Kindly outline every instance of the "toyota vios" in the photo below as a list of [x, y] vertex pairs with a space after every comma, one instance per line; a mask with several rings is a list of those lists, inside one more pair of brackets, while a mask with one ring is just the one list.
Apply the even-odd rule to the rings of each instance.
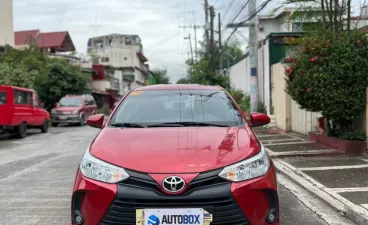
[[279, 225], [279, 208], [275, 170], [271, 160], [251, 128], [269, 123], [269, 117], [263, 114], [252, 113], [248, 122], [238, 106], [227, 92], [219, 87], [192, 85], [155, 85], [135, 89], [126, 95], [104, 123], [103, 115], [93, 115], [86, 123], [93, 127], [102, 129], [85, 151], [76, 176], [72, 198], [71, 217], [73, 225], [166, 225], [192, 224], [207, 225]]

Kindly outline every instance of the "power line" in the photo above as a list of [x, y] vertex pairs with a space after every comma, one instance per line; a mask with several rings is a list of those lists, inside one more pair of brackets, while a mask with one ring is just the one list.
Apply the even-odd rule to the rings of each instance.
[[218, 0], [212, 5], [214, 6], [220, 2], [220, 0]]
[[[162, 40], [155, 44], [149, 45], [148, 46], [148, 47], [151, 46], [157, 46], [162, 44], [166, 42], [179, 35], [180, 33], [180, 31], [176, 33], [172, 36], [166, 38]], [[147, 46], [145, 47], [146, 49], [147, 47]]]
[[236, 32], [239, 27], [241, 27], [242, 23], [243, 23], [251, 19], [255, 16], [262, 10], [264, 9], [271, 0], [266, 0], [265, 2], [261, 4], [259, 9], [254, 12], [245, 20], [244, 21], [237, 24], [233, 31], [227, 39], [224, 45], [225, 46], [228, 42], [232, 36]]
[[223, 22], [225, 19], [225, 18], [227, 15], [229, 11], [233, 4], [234, 4], [235, 0], [232, 0], [232, 1], [226, 11], [222, 19], [222, 24]]

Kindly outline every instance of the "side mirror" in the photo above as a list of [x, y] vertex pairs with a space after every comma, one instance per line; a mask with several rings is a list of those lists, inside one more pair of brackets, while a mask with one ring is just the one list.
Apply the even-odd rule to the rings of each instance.
[[250, 113], [250, 123], [252, 127], [262, 126], [267, 124], [270, 123], [270, 117], [262, 113]]
[[87, 121], [87, 125], [88, 125], [95, 128], [99, 128], [101, 129], [103, 125], [104, 119], [104, 114], [96, 114], [98, 115], [93, 115], [89, 117]]
[[44, 108], [44, 104], [43, 102], [39, 105], [43, 108]]
[[59, 107], [59, 102], [56, 102], [55, 105], [55, 107]]

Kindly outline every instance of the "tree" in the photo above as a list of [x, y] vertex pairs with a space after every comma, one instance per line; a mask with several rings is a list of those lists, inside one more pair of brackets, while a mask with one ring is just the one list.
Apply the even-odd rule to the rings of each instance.
[[[314, 28], [326, 30], [336, 35], [340, 32], [346, 30], [350, 30], [351, 16], [351, 0], [286, 0], [286, 4], [292, 3], [297, 5], [298, 9], [289, 17], [294, 21], [312, 22], [317, 26]], [[315, 22], [320, 22], [321, 26]]]
[[32, 74], [33, 77], [29, 80], [32, 80], [33, 84], [26, 84], [29, 86], [33, 86], [34, 83], [38, 83], [41, 80], [47, 75], [47, 68], [46, 64], [48, 63], [48, 57], [43, 53], [34, 45], [30, 45], [29, 47], [22, 50], [19, 50], [7, 45], [5, 49], [5, 52], [0, 60], [0, 62], [7, 64], [11, 68], [23, 68], [25, 71], [24, 75], [30, 76]]
[[178, 84], [188, 84], [189, 82], [190, 81], [186, 78], [182, 78], [178, 80], [177, 83]]
[[231, 90], [229, 94], [230, 94], [237, 103], [244, 113], [245, 112], [250, 112], [250, 96], [246, 94], [241, 90], [237, 89], [233, 89], [235, 90]]
[[[188, 71], [189, 77], [187, 78], [187, 82], [192, 83], [208, 85], [217, 85], [222, 87], [230, 91], [230, 86], [228, 77], [224, 76], [222, 72], [218, 71], [220, 62], [219, 61], [219, 50], [216, 46], [214, 52], [218, 54], [214, 58], [214, 65], [211, 64], [206, 54], [202, 54], [203, 56], [196, 62], [189, 60], [186, 62], [188, 66]], [[235, 44], [231, 44], [231, 45], [223, 47], [224, 56], [222, 61], [223, 65], [223, 69], [227, 67], [229, 62], [236, 58], [240, 58], [243, 54], [242, 50]], [[233, 59], [227, 58], [231, 56]]]
[[96, 63], [95, 64], [99, 63], [99, 61], [101, 57], [93, 52], [89, 52], [88, 54], [91, 58], [92, 63]]
[[44, 101], [46, 109], [50, 110], [54, 107], [55, 103], [59, 101], [62, 97], [68, 94], [83, 94], [88, 92], [87, 83], [90, 82], [91, 78], [90, 76], [83, 74], [81, 68], [77, 66], [68, 63], [66, 60], [54, 58], [50, 60], [49, 64], [47, 66], [48, 71], [48, 76], [36, 85], [36, 89], [41, 99]]
[[154, 74], [155, 78], [156, 76], [157, 84], [170, 84], [170, 80], [167, 74], [167, 71], [162, 69], [154, 69], [150, 71]]
[[300, 43], [300, 48], [296, 51], [294, 56], [290, 57], [285, 60], [288, 64], [285, 69], [287, 86], [285, 91], [303, 108], [315, 112], [321, 112], [328, 122], [329, 134], [334, 136], [343, 137], [353, 130], [352, 124], [353, 120], [358, 118], [366, 103], [366, 89], [368, 85], [368, 37], [363, 34], [353, 31], [348, 32], [342, 32], [338, 35], [332, 32], [325, 32], [313, 34], [302, 39]]
[[9, 65], [8, 63], [0, 62], [0, 84], [5, 85], [17, 86], [27, 88], [33, 88], [35, 83], [36, 79], [39, 75], [37, 70], [28, 71], [27, 69], [24, 65], [20, 64], [15, 64]]

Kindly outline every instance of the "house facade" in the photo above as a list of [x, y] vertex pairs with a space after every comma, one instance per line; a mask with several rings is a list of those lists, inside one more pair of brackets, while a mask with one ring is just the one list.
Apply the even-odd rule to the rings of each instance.
[[123, 82], [123, 92], [127, 92], [133, 88], [145, 86], [149, 75], [149, 66], [145, 63], [149, 60], [144, 56], [142, 44], [140, 37], [137, 35], [112, 34], [109, 35], [91, 38], [88, 41], [88, 53], [92, 53], [98, 56], [99, 64], [112, 67], [115, 69], [115, 77]]
[[[259, 100], [265, 107], [268, 114], [271, 114], [272, 108], [272, 98], [271, 94], [272, 84], [272, 70], [271, 72], [272, 65], [279, 62], [289, 54], [290, 49], [285, 48], [287, 45], [284, 40], [285, 37], [292, 37], [296, 38], [300, 36], [309, 25], [315, 23], [314, 19], [304, 23], [296, 19], [292, 19], [292, 15], [296, 8], [286, 7], [281, 7], [276, 11], [269, 15], [259, 15], [257, 19], [257, 24], [258, 30], [257, 34], [258, 38], [258, 50], [257, 54], [258, 65], [257, 69], [258, 87]], [[251, 94], [251, 80], [249, 62], [249, 52], [246, 52], [242, 58], [233, 63], [231, 67], [227, 70], [231, 86], [234, 88], [239, 89], [248, 94]]]

